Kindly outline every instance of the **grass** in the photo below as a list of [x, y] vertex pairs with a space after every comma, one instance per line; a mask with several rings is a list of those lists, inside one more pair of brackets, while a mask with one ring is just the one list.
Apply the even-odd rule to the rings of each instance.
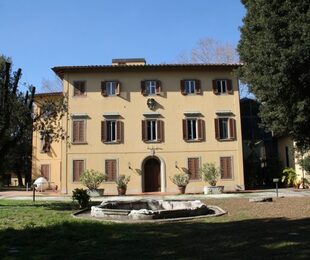
[[[208, 204], [217, 205], [229, 211], [227, 215], [216, 218], [208, 218], [188, 222], [164, 224], [119, 224], [77, 219], [70, 217], [76, 206], [69, 202], [37, 202], [0, 200], [0, 259], [153, 259], [211, 259], [234, 258], [242, 259], [281, 258], [307, 258], [310, 254], [310, 206], [310, 198], [299, 198], [297, 199], [281, 199], [271, 203], [253, 204], [244, 199], [207, 200]], [[290, 209], [293, 205], [300, 207], [298, 211]]]

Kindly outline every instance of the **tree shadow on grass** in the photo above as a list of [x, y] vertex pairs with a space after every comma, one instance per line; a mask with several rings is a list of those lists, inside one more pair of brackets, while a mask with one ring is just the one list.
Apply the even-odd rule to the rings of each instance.
[[258, 219], [219, 223], [209, 223], [205, 221], [162, 224], [116, 224], [104, 222], [73, 220], [50, 226], [17, 230], [12, 229], [0, 232], [0, 257], [14, 257], [22, 259], [26, 256], [31, 259], [53, 259], [57, 257], [63, 259], [157, 259], [213, 259], [232, 258], [237, 259], [286, 258], [302, 259], [310, 256], [310, 218], [294, 220], [289, 220], [281, 218], [273, 219]]

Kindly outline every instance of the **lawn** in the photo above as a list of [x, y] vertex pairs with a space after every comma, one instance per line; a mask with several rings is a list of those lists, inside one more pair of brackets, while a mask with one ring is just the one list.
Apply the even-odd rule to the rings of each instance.
[[227, 215], [219, 217], [209, 218], [186, 222], [163, 224], [122, 224], [76, 219], [70, 216], [76, 206], [69, 202], [44, 202], [18, 201], [0, 200], [0, 259], [142, 259], [210, 259], [233, 258], [245, 259], [278, 258], [289, 258], [300, 259], [310, 257], [310, 198], [282, 198], [273, 202], [265, 203], [251, 203], [246, 199], [224, 199], [206, 200], [207, 204], [217, 205], [228, 211]]

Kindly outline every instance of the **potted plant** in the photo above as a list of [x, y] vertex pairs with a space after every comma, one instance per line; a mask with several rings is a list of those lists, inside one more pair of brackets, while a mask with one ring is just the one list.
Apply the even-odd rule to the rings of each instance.
[[119, 175], [115, 181], [115, 182], [117, 185], [118, 195], [125, 195], [127, 190], [127, 184], [128, 184], [130, 180], [130, 176], [128, 176], [121, 174], [123, 175]]
[[85, 186], [89, 189], [88, 194], [92, 196], [103, 196], [104, 190], [105, 189], [98, 189], [100, 184], [104, 181], [106, 180], [106, 175], [101, 172], [90, 169], [92, 170], [87, 170], [83, 172], [80, 178], [80, 180], [84, 186]]
[[286, 185], [284, 186], [291, 187], [291, 186], [296, 187], [298, 184], [296, 171], [292, 168], [285, 168], [282, 173], [283, 173], [283, 175], [281, 181]]
[[204, 189], [204, 194], [222, 193], [223, 191], [224, 186], [216, 186], [217, 182], [220, 177], [220, 168], [216, 167], [215, 164], [216, 163], [204, 163], [200, 169], [200, 173], [202, 180], [203, 181], [209, 183], [210, 186], [205, 186]]
[[185, 194], [186, 187], [189, 182], [189, 175], [185, 173], [177, 173], [170, 177], [170, 179], [176, 186], [177, 184], [180, 194]]
[[79, 205], [80, 209], [86, 208], [87, 207], [89, 203], [90, 197], [87, 192], [87, 190], [77, 188], [72, 191], [72, 199], [77, 201]]

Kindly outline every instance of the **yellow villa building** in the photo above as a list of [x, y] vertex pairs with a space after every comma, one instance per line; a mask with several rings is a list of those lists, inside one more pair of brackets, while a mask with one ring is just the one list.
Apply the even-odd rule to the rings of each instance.
[[148, 65], [144, 59], [113, 59], [112, 65], [94, 66], [64, 66], [51, 68], [63, 82], [63, 93], [37, 94], [35, 100], [37, 106], [43, 98], [51, 97], [55, 98], [67, 94], [69, 111], [61, 123], [69, 135], [69, 142], [54, 142], [47, 147], [40, 133], [33, 132], [33, 161], [32, 174], [34, 179], [41, 174], [57, 186], [61, 193], [71, 193], [73, 189], [83, 187], [79, 180], [81, 173], [88, 168], [107, 173], [108, 179], [101, 186], [105, 191], [105, 195], [116, 195], [117, 191], [114, 181], [119, 174], [131, 175], [131, 179], [128, 185], [127, 194], [138, 194], [146, 192], [177, 192], [178, 188], [171, 181], [169, 177], [184, 171], [190, 175], [190, 181], [185, 192], [192, 193], [202, 192], [205, 185], [199, 178], [199, 169], [204, 163], [213, 162], [221, 169], [221, 177], [217, 185], [224, 186], [224, 190], [244, 189], [241, 125], [240, 116], [238, 78], [232, 73], [241, 64], [170, 64]]

